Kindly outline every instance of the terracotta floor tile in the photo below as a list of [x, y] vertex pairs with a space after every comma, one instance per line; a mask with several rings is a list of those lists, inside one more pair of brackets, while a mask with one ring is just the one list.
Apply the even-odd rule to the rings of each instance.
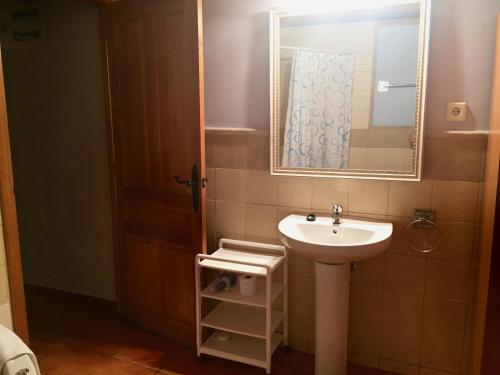
[[300, 351], [294, 350], [289, 351], [291, 352], [286, 352], [282, 349], [278, 349], [273, 356], [272, 363], [272, 371], [273, 375], [287, 375], [292, 374], [302, 361], [305, 353]]
[[[67, 298], [60, 292], [52, 291], [41, 288], [27, 288], [28, 317], [30, 324], [31, 346], [37, 356], [43, 375], [94, 375], [143, 374], [196, 375], [265, 375], [263, 369], [213, 357], [207, 357], [203, 363], [199, 362], [194, 351], [181, 346], [137, 327], [118, 318], [106, 302], [94, 301], [90, 299], [74, 297]], [[314, 355], [292, 350], [289, 354], [279, 349], [273, 357], [273, 375], [314, 375]], [[348, 375], [384, 375], [389, 373], [379, 370], [350, 365]]]
[[109, 361], [97, 367], [88, 373], [91, 375], [141, 375], [152, 375], [158, 372], [156, 370], [148, 369], [148, 368], [131, 364], [120, 360], [110, 359]]
[[95, 351], [107, 356], [155, 369], [159, 369], [165, 366], [167, 362], [173, 358], [182, 348], [181, 346], [121, 321], [115, 322], [98, 327], [80, 338], [81, 342]]
[[309, 353], [305, 353], [301, 362], [294, 373], [294, 375], [314, 375], [314, 355]]
[[53, 352], [44, 356], [39, 362], [40, 369], [43, 375], [62, 375], [89, 374], [92, 370], [105, 363], [110, 359], [89, 349], [77, 343], [71, 342], [69, 343], [62, 343], [55, 346]]

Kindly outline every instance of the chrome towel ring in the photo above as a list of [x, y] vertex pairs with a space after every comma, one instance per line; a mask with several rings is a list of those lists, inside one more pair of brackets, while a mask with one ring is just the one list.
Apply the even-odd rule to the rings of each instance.
[[[435, 211], [433, 210], [415, 209], [415, 219], [407, 225], [406, 230], [406, 235], [408, 244], [410, 248], [418, 252], [425, 253], [430, 253], [436, 250], [440, 245], [442, 241], [443, 236], [440, 230], [437, 226], [434, 221], [435, 215]], [[413, 244], [409, 236], [410, 231], [412, 228], [421, 229], [435, 230], [437, 233], [437, 238], [436, 243], [429, 247], [424, 249], [419, 248]]]

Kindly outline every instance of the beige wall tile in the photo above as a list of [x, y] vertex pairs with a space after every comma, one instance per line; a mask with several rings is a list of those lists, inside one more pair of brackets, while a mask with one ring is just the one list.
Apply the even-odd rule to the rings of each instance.
[[311, 277], [314, 273], [313, 265], [313, 261], [309, 258], [292, 250], [288, 252], [289, 260], [289, 273], [291, 277], [292, 275], [299, 276], [304, 276]]
[[271, 176], [268, 171], [248, 170], [246, 171], [245, 190], [246, 201], [250, 203], [277, 204], [278, 200], [278, 178], [275, 176]]
[[383, 289], [384, 271], [385, 261], [385, 257], [383, 254], [376, 257], [370, 258], [363, 261], [357, 262], [357, 269], [355, 272], [351, 272], [350, 278], [351, 277], [350, 281], [351, 285], [362, 286], [369, 286], [374, 288]]
[[370, 120], [370, 112], [368, 111], [361, 111], [357, 110], [359, 111], [353, 111], [352, 114], [352, 129], [367, 129], [369, 128]]
[[395, 170], [404, 171], [412, 170], [413, 166], [412, 164], [413, 158], [413, 150], [408, 148], [387, 148], [387, 169], [391, 170]]
[[383, 290], [362, 286], [352, 286], [350, 290], [349, 315], [352, 319], [367, 321], [381, 321], [383, 297]]
[[349, 337], [348, 341], [349, 351], [374, 356], [379, 356], [380, 352], [381, 332], [381, 323], [379, 322], [357, 320], [355, 319], [349, 319], [349, 328], [348, 333]]
[[295, 340], [305, 342], [310, 342], [311, 332], [313, 328], [312, 325], [311, 312], [304, 308], [298, 308], [294, 307], [289, 309], [289, 335], [291, 340]]
[[471, 181], [479, 181], [481, 177], [482, 166], [485, 149], [486, 136], [482, 137], [473, 136], [469, 137], [463, 135], [458, 138], [449, 137], [433, 138], [426, 137], [424, 145], [425, 150], [423, 171], [425, 178], [440, 180]]
[[349, 211], [355, 213], [367, 213], [380, 214], [384, 215], [387, 214], [388, 198], [388, 182], [386, 181], [350, 180], [349, 197]]
[[350, 148], [349, 155], [349, 160], [348, 164], [350, 169], [366, 169], [366, 166], [367, 152], [366, 148], [357, 148], [352, 147], [354, 148]]
[[[448, 222], [442, 221], [437, 221], [437, 225], [442, 234], [442, 241], [437, 250], [429, 254], [430, 257], [435, 258], [455, 260], [466, 261], [471, 261], [475, 238], [476, 230], [476, 225], [471, 223]], [[437, 243], [439, 240], [437, 231], [432, 231], [430, 234], [430, 239], [431, 243]]]
[[209, 252], [216, 250], [216, 243], [215, 239], [216, 227], [216, 201], [207, 199], [206, 202], [206, 209], [207, 231], [207, 246]]
[[408, 235], [407, 227], [410, 222], [411, 218], [393, 217], [392, 216], [387, 219], [393, 223], [393, 233], [390, 246], [387, 252], [418, 257], [426, 257], [423, 253], [416, 251], [409, 246], [409, 239], [416, 245], [421, 244], [423, 241], [428, 239], [428, 230], [416, 230], [411, 233], [411, 236]]
[[366, 153], [366, 169], [385, 170], [386, 168], [386, 148], [367, 148]]
[[312, 299], [311, 292], [313, 291], [310, 286], [311, 277], [303, 276], [289, 275], [289, 308], [300, 308], [304, 309], [311, 310], [312, 303]]
[[221, 239], [226, 238], [234, 239], [239, 240], [246, 240], [246, 236], [242, 233], [221, 232], [218, 231], [216, 231], [215, 237], [217, 245]]
[[371, 92], [367, 90], [363, 91], [359, 90], [361, 91], [353, 91], [352, 100], [352, 110], [355, 111], [360, 110], [364, 111], [368, 111], [370, 110], [371, 100]]
[[303, 208], [305, 209], [290, 207], [284, 207], [278, 206], [278, 222], [287, 216], [293, 214], [304, 215], [308, 216], [307, 215], [312, 212], [310, 208]]
[[362, 51], [356, 54], [356, 68], [354, 68], [358, 71], [371, 71], [373, 68], [373, 52], [374, 51], [371, 50], [367, 51]]
[[384, 289], [392, 291], [397, 291], [416, 294], [424, 294], [425, 276], [425, 260], [424, 258], [390, 254], [386, 254], [386, 262], [384, 284]]
[[216, 168], [216, 199], [219, 200], [235, 202], [244, 202], [245, 198], [244, 187], [245, 189], [245, 171], [238, 169], [224, 169]]
[[434, 181], [432, 195], [432, 208], [436, 210], [436, 217], [440, 220], [448, 220], [466, 222], [474, 222], [476, 218], [477, 203], [478, 195], [478, 183], [472, 182], [448, 181]]
[[280, 206], [304, 208], [311, 208], [312, 196], [312, 179], [305, 177], [290, 177], [280, 176], [278, 182], [278, 201]]
[[461, 364], [463, 343], [463, 339], [433, 334], [425, 332], [422, 334], [421, 353], [421, 360], [420, 364], [422, 367], [455, 373], [459, 373], [461, 368]]
[[353, 129], [355, 130], [351, 130], [350, 141], [349, 149], [350, 151], [354, 150], [358, 150], [365, 149], [370, 145], [368, 145], [369, 139], [369, 130], [367, 129]]
[[209, 144], [208, 141], [207, 141], [205, 149], [206, 165], [206, 167], [211, 168], [215, 168], [215, 145], [213, 144]]
[[312, 185], [312, 209], [328, 210], [332, 209], [333, 204], [341, 204], [344, 208], [344, 210], [348, 211], [349, 198], [349, 181], [344, 179], [318, 178], [314, 178]]
[[381, 345], [382, 349], [381, 357], [385, 359], [411, 364], [418, 364], [419, 360], [420, 330], [410, 329], [386, 324], [382, 324], [382, 341]]
[[245, 204], [243, 203], [216, 201], [216, 230], [218, 233], [239, 234], [244, 235], [245, 231]]
[[385, 371], [389, 371], [393, 373], [407, 375], [419, 375], [419, 370], [418, 366], [411, 365], [403, 363], [393, 361], [385, 359], [381, 359], [379, 368]]
[[431, 204], [432, 181], [426, 180], [419, 182], [407, 182], [391, 181], [389, 184], [389, 193], [388, 214], [395, 216], [414, 217], [415, 209], [418, 208], [430, 208]]
[[232, 144], [229, 140], [227, 143], [219, 144], [214, 145], [214, 166], [217, 168], [246, 169], [247, 165], [247, 149], [246, 145], [243, 145], [236, 142]]
[[207, 186], [207, 193], [206, 195], [207, 199], [215, 199], [216, 197], [216, 172], [215, 168], [206, 168], [206, 178], [208, 179]]
[[250, 204], [246, 204], [245, 221], [246, 225], [245, 234], [247, 235], [273, 239], [277, 238], [277, 210], [276, 206]]
[[470, 267], [468, 263], [446, 260], [428, 259], [426, 281], [426, 295], [434, 296], [438, 297], [458, 299], [463, 301], [467, 300], [468, 294], [469, 270]]
[[270, 150], [269, 146], [270, 142], [269, 134], [265, 136], [254, 136], [249, 139], [247, 143], [247, 151], [246, 158], [247, 156], [246, 166], [248, 169], [257, 170], [270, 171]]
[[424, 309], [423, 330], [426, 332], [464, 338], [467, 310], [467, 303], [462, 301], [441, 298], [429, 296], [425, 296]]
[[371, 71], [367, 71], [369, 72], [358, 72], [354, 75], [353, 90], [354, 91], [371, 91], [372, 79], [372, 75]]
[[414, 329], [420, 329], [422, 323], [423, 305], [423, 295], [403, 293], [398, 292], [384, 291], [383, 300], [383, 314], [382, 319], [383, 323]]

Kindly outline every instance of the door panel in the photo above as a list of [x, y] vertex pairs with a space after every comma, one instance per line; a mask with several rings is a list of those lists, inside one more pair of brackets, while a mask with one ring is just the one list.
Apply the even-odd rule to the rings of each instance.
[[194, 257], [197, 252], [205, 251], [204, 228], [204, 191], [199, 183], [200, 209], [194, 213], [190, 187], [176, 183], [174, 176], [190, 180], [193, 164], [199, 168], [201, 177], [205, 175], [204, 156], [204, 122], [201, 42], [200, 3], [195, 0], [122, 0], [105, 6], [104, 15], [105, 37], [107, 52], [110, 96], [111, 140], [114, 162], [115, 222], [118, 239], [117, 243], [118, 303], [120, 313], [139, 324], [188, 345], [194, 345], [195, 325]]
[[[146, 32], [145, 23], [147, 22], [141, 14], [131, 14], [120, 17], [119, 21], [114, 23], [113, 35], [117, 36], [114, 54], [115, 69], [117, 73], [114, 77], [116, 90], [112, 93], [116, 103], [116, 111], [121, 129], [121, 146], [123, 182], [126, 187], [151, 187], [151, 169], [149, 151], [149, 127], [150, 121], [148, 117], [147, 104], [150, 99], [147, 94], [146, 65]], [[142, 123], [146, 126], [136, 126]]]

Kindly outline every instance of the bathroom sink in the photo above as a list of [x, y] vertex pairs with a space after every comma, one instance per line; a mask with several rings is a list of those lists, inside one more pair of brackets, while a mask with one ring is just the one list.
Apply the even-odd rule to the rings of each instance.
[[307, 221], [305, 215], [292, 214], [286, 217], [279, 223], [278, 228], [282, 236], [283, 243], [292, 250], [324, 263], [346, 263], [365, 259], [376, 256], [386, 250], [389, 246], [393, 228], [392, 224], [372, 221], [347, 218], [343, 218], [341, 224], [334, 225], [330, 217], [316, 217], [316, 221]]

